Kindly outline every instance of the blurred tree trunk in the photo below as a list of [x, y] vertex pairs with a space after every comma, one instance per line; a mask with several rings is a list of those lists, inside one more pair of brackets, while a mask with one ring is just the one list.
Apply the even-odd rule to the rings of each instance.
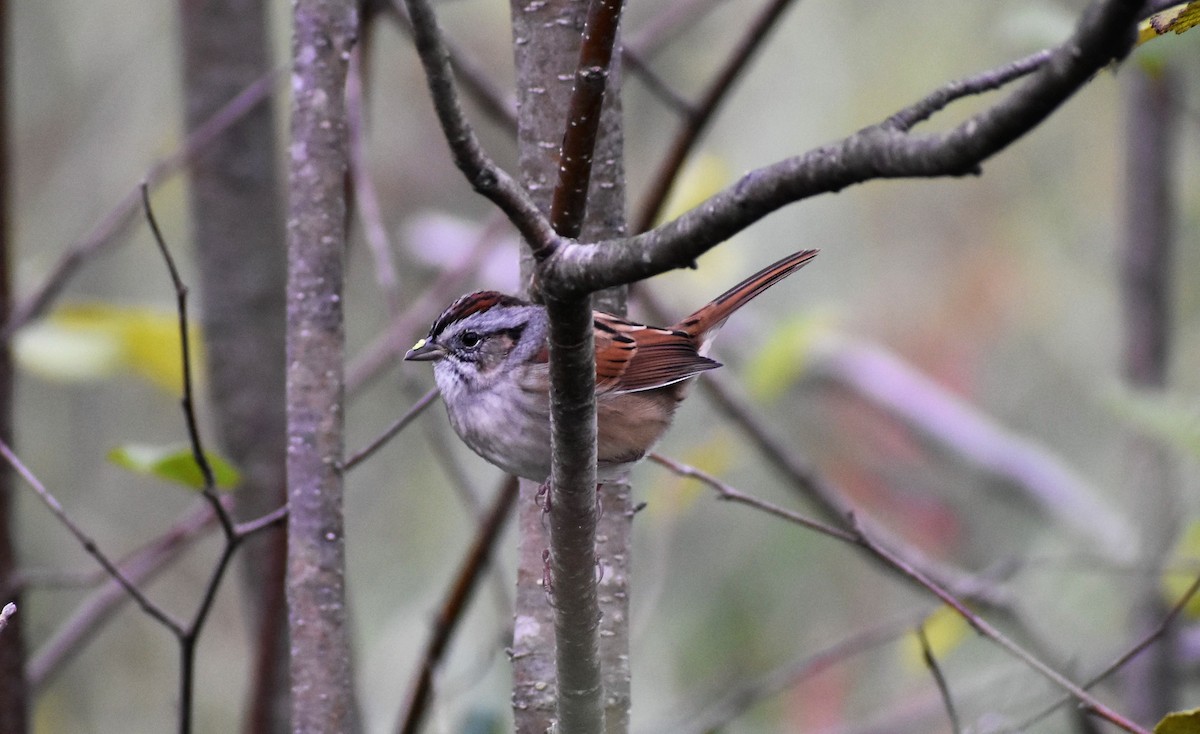
[[[1130, 69], [1126, 79], [1126, 199], [1121, 281], [1125, 319], [1123, 365], [1124, 378], [1133, 389], [1158, 391], [1167, 385], [1172, 322], [1172, 255], [1175, 237], [1172, 176], [1174, 169], [1172, 143], [1177, 95], [1177, 77], [1165, 66], [1145, 64]], [[1125, 481], [1135, 505], [1142, 544], [1139, 568], [1161, 569], [1179, 532], [1179, 501], [1170, 452], [1158, 441], [1134, 434], [1128, 441]], [[1174, 658], [1174, 635], [1170, 632], [1132, 661], [1123, 673], [1129, 715], [1133, 720], [1150, 726], [1174, 707], [1179, 677]], [[1132, 621], [1135, 637], [1157, 628], [1167, 611], [1159, 587], [1160, 573], [1148, 572], [1139, 588]]]
[[[0, 323], [7, 323], [13, 305], [11, 272], [10, 199], [9, 112], [8, 108], [10, 67], [8, 50], [9, 32], [9, 15], [7, 2], [0, 0]], [[20, 734], [28, 730], [28, 704], [24, 670], [26, 658], [22, 630], [23, 609], [19, 607], [0, 634], [0, 732]], [[20, 604], [17, 591], [12, 584], [17, 569], [13, 496], [13, 472], [6, 464], [0, 471], [0, 607], [11, 602]], [[13, 368], [9, 343], [0, 343], [0, 439], [13, 446]]]
[[[196, 256], [199, 260], [210, 393], [222, 449], [242, 471], [242, 482], [236, 491], [236, 517], [243, 522], [281, 506], [285, 500], [284, 321], [286, 266], [283, 218], [277, 172], [273, 105], [269, 96], [204, 150], [191, 166], [190, 198]], [[254, 0], [180, 0], [184, 56], [183, 67], [187, 130], [192, 132], [232, 98], [271, 70], [265, 3]], [[256, 644], [252, 685], [245, 727], [246, 732], [283, 732], [289, 729], [287, 633], [284, 599], [285, 532], [278, 527], [249, 538], [240, 551], [251, 638]]]
[[[558, 160], [588, 4], [587, 0], [555, 0], [536, 4], [516, 0], [511, 3], [518, 104], [518, 156], [520, 180], [543, 211], [548, 213], [558, 173]], [[518, 508], [520, 544], [513, 650], [513, 704], [517, 732], [545, 732], [555, 716], [554, 612], [542, 586], [544, 550], [549, 546], [542, 513], [535, 500], [536, 484], [523, 480]], [[601, 496], [601, 514], [597, 530], [597, 552], [600, 563], [601, 645], [606, 725], [609, 732], [628, 732], [630, 702], [628, 622], [631, 520], [633, 516], [630, 488], [624, 485], [606, 485]], [[581, 238], [594, 241], [626, 234], [625, 182], [618, 54], [614, 54], [592, 169], [587, 212]], [[595, 307], [622, 315], [625, 311], [625, 288], [595, 294]], [[522, 261], [523, 282], [528, 282], [533, 266], [527, 252]]]

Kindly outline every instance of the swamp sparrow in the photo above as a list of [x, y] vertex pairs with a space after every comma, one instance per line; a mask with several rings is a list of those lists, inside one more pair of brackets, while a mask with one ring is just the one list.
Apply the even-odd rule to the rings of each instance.
[[[545, 307], [493, 291], [480, 291], [460, 297], [437, 318], [427, 335], [405, 354], [406, 361], [433, 361], [435, 379], [454, 430], [471, 449], [506, 472], [538, 482], [549, 480], [550, 454], [548, 318]], [[755, 297], [809, 262], [818, 253], [815, 249], [795, 253], [748, 278], [670, 328], [646, 326], [606, 313], [594, 312], [598, 454], [597, 476], [599, 483], [623, 478], [629, 468], [647, 453], [668, 428], [695, 375], [722, 365], [706, 356], [712, 338], [731, 314]]]

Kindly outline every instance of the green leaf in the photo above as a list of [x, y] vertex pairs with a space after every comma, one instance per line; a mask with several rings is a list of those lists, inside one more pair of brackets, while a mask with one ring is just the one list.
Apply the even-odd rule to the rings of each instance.
[[1154, 727], [1154, 734], [1200, 734], [1200, 708], [1185, 711], [1171, 712]]
[[[204, 478], [199, 466], [195, 460], [190, 446], [178, 444], [166, 446], [159, 446], [144, 444], [128, 444], [111, 449], [107, 458], [115, 464], [136, 473], [153, 476], [199, 490], [204, 487]], [[236, 469], [218, 455], [206, 451], [205, 456], [212, 470], [217, 487], [228, 488], [238, 484], [240, 477]]]

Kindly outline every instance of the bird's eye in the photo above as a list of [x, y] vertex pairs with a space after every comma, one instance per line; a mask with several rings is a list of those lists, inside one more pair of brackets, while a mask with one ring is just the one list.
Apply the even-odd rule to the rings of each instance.
[[479, 345], [482, 340], [481, 336], [477, 332], [471, 331], [466, 331], [461, 334], [460, 339], [463, 346], [467, 348], [473, 348]]

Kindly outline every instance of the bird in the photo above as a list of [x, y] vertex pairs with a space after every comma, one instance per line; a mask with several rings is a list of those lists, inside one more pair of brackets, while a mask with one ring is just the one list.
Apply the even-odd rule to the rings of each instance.
[[[549, 319], [545, 306], [486, 289], [459, 297], [438, 316], [429, 330], [404, 356], [404, 361], [433, 361], [434, 377], [453, 429], [470, 449], [509, 474], [545, 484], [551, 471], [549, 344]], [[597, 483], [624, 481], [630, 469], [651, 450], [670, 426], [678, 406], [697, 376], [722, 364], [706, 356], [717, 332], [731, 315], [755, 297], [810, 262], [820, 251], [810, 249], [796, 252], [750, 276], [671, 327], [648, 326], [602, 311], [593, 311], [596, 367]]]

